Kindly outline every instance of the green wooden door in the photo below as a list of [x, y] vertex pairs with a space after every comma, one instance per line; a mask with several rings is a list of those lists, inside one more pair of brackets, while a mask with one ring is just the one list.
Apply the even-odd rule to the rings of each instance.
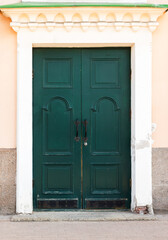
[[87, 119], [88, 123], [87, 129], [88, 135], [88, 145], [83, 147], [83, 167], [84, 165], [83, 184], [84, 208], [128, 208], [130, 203], [130, 187], [129, 183], [130, 173], [130, 60], [129, 58], [130, 48], [108, 48], [106, 49], [93, 49], [84, 50], [82, 56], [82, 118]]
[[129, 182], [130, 178], [130, 48], [97, 48], [93, 49], [34, 49], [34, 78], [33, 83], [34, 87], [33, 100], [33, 146], [34, 166], [33, 170], [34, 180], [34, 209], [77, 209], [84, 208], [88, 209], [119, 208], [129, 208], [130, 200], [130, 186]]
[[[81, 140], [75, 141], [74, 139], [76, 127], [74, 123], [77, 120], [81, 120], [81, 74], [80, 70], [81, 66], [81, 59], [80, 50], [76, 49], [34, 49], [34, 99], [33, 104], [34, 108], [34, 119], [33, 123], [34, 129], [34, 185], [34, 208], [81, 208]], [[79, 136], [81, 136], [81, 130], [79, 127], [78, 132]]]

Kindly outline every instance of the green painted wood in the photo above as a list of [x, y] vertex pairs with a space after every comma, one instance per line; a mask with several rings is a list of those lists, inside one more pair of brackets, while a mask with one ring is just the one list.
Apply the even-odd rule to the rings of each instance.
[[59, 2], [51, 3], [42, 2], [44, 3], [36, 2], [28, 2], [26, 3], [20, 3], [4, 5], [0, 5], [0, 8], [34, 8], [55, 7], [137, 7], [154, 8], [168, 8], [168, 4], [142, 4], [118, 3], [107, 3], [97, 2], [93, 3], [89, 2], [86, 3], [82, 2], [76, 3], [72, 2], [72, 3], [67, 2], [63, 3]]
[[[73, 200], [77, 199], [78, 203], [77, 208], [85, 208], [92, 205], [88, 202], [93, 200], [97, 204], [98, 201], [106, 202], [112, 200], [114, 205], [114, 201], [126, 201], [126, 208], [130, 207], [130, 143], [130, 48], [95, 48], [93, 49], [35, 49], [34, 52], [34, 119], [33, 123], [34, 129], [34, 177], [35, 181], [34, 194], [34, 207], [37, 208], [37, 198], [41, 201], [55, 199]], [[87, 120], [87, 146], [84, 145], [85, 129], [84, 123], [79, 126], [79, 143], [74, 140], [76, 132], [74, 122], [77, 118], [81, 123]], [[107, 208], [110, 204], [104, 204], [107, 206], [101, 208]]]
[[83, 50], [82, 59], [82, 113], [83, 119], [87, 119], [88, 123], [88, 145], [83, 147], [83, 163], [84, 167], [83, 180], [83, 191], [84, 197], [83, 206], [85, 209], [87, 200], [92, 200], [127, 199], [127, 207], [130, 208], [130, 186], [129, 182], [131, 165], [130, 167], [130, 48], [100, 48], [98, 49], [91, 49]]
[[[78, 199], [78, 208], [80, 208], [81, 198], [81, 147], [80, 149], [81, 141], [77, 142], [74, 140], [75, 132], [76, 131], [74, 121], [81, 118], [81, 77], [80, 73], [81, 63], [81, 59], [80, 50], [76, 49], [34, 49], [34, 79], [33, 83], [34, 89], [33, 98], [34, 96], [33, 109], [34, 118], [33, 123], [34, 131], [34, 141], [33, 143], [34, 149], [34, 208], [37, 208], [37, 199]], [[80, 128], [79, 130], [79, 135], [81, 135]]]

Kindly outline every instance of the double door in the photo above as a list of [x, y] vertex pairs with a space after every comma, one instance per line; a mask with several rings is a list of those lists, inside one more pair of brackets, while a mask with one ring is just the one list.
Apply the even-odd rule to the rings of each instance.
[[34, 209], [95, 209], [130, 208], [130, 48], [93, 48], [89, 49], [53, 48], [36, 48], [34, 51], [34, 59], [33, 66], [34, 70], [33, 89], [33, 153], [34, 163], [33, 168], [34, 190]]

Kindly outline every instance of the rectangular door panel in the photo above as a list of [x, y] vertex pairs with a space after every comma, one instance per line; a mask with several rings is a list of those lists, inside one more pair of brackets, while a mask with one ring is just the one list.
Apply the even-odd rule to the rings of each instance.
[[[104, 96], [104, 97], [100, 98], [95, 102], [94, 106], [91, 110], [91, 117], [90, 121], [91, 127], [91, 137], [92, 135], [91, 142], [91, 151], [92, 155], [119, 155], [120, 153], [120, 110], [115, 101], [114, 98]], [[102, 140], [104, 143], [106, 144], [102, 144]]]
[[50, 195], [57, 194], [61, 195], [62, 194], [72, 194], [74, 193], [73, 182], [73, 165], [71, 164], [57, 164], [53, 163], [51, 164], [45, 164], [43, 167], [43, 177], [44, 181], [43, 188], [43, 194]]
[[119, 165], [115, 164], [111, 165], [112, 164], [92, 164], [91, 167], [92, 178], [91, 181], [91, 194], [96, 195], [98, 194], [108, 197], [109, 194], [119, 194], [121, 193], [119, 189]]
[[44, 68], [45, 74], [44, 72], [43, 86], [46, 88], [72, 88], [73, 82], [73, 70], [72, 63], [73, 65], [73, 60], [72, 58], [60, 57], [54, 58], [54, 57], [52, 58], [45, 58], [44, 63]]
[[72, 108], [68, 103], [65, 98], [59, 97], [61, 96], [57, 96], [52, 99], [49, 100], [51, 101], [47, 104], [48, 105], [43, 107], [43, 117], [42, 121], [43, 125], [43, 147], [44, 155], [48, 156], [49, 155], [72, 155], [72, 150], [73, 144], [72, 140], [73, 130], [73, 117]]
[[104, 58], [98, 57], [100, 58], [92, 58], [91, 61], [91, 88], [97, 88], [101, 89], [102, 88], [118, 88], [120, 87], [119, 76], [120, 65], [119, 64], [119, 59], [117, 58], [111, 57], [113, 58]]

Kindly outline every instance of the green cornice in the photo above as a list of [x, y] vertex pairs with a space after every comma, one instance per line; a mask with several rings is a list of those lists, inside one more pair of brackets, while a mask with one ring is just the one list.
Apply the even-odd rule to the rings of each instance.
[[117, 4], [107, 3], [89, 2], [86, 3], [82, 2], [75, 3], [63, 2], [47, 3], [45, 2], [41, 3], [37, 2], [31, 3], [33, 2], [28, 2], [26, 3], [20, 3], [5, 5], [0, 5], [0, 9], [7, 8], [34, 8], [59, 7], [135, 7], [152, 8], [168, 8], [168, 4], [131, 4], [119, 3]]

